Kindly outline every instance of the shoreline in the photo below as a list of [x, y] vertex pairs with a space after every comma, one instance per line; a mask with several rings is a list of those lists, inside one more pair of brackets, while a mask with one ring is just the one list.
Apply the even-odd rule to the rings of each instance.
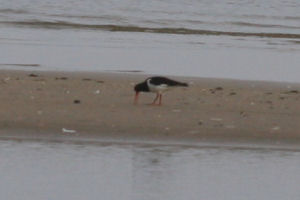
[[115, 73], [67, 72], [24, 71], [6, 70], [0, 70], [0, 86], [2, 93], [1, 97], [0, 124], [0, 138], [13, 137], [53, 138], [63, 140], [72, 137], [76, 139], [108, 139], [130, 141], [136, 140], [149, 141], [182, 142], [193, 143], [209, 141], [230, 142], [246, 142], [275, 144], [286, 143], [300, 143], [300, 107], [299, 103], [300, 95], [300, 83], [284, 83], [253, 81], [183, 77], [175, 77], [175, 79], [190, 83], [190, 88], [179, 88], [166, 92], [163, 96], [163, 106], [150, 106], [146, 104], [153, 101], [155, 94], [141, 94], [139, 105], [133, 105], [134, 94], [133, 89], [134, 84], [144, 80], [148, 76], [143, 74]]

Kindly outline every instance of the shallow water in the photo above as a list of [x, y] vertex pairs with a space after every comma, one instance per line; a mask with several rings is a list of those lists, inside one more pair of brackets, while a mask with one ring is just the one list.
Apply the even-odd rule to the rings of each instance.
[[299, 172], [300, 158], [300, 151], [271, 150], [267, 148], [242, 148], [209, 146], [189, 147], [180, 146], [108, 143], [63, 143], [4, 140], [0, 140], [0, 198], [14, 200], [20, 199], [27, 200], [52, 199], [102, 199], [117, 200], [121, 199], [130, 200], [167, 199], [182, 200], [187, 199], [250, 200], [264, 199], [268, 200], [299, 199], [300, 193], [299, 186], [300, 176]]
[[135, 70], [147, 73], [158, 74], [245, 79], [259, 80], [288, 81], [299, 82], [300, 44], [300, 4], [299, 0], [248, 1], [216, 0], [186, 0], [182, 1], [164, 0], [145, 1], [115, 0], [108, 1], [88, 0], [84, 1], [66, 0], [41, 1], [37, 0], [0, 0], [0, 68], [9, 69], [91, 71], [98, 71]]

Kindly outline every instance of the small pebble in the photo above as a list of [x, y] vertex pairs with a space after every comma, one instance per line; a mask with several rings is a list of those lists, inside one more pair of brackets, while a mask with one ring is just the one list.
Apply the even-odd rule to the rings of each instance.
[[224, 119], [220, 118], [212, 118], [209, 120], [216, 121], [222, 121]]
[[271, 129], [274, 131], [280, 130], [280, 127], [278, 126], [276, 126]]
[[179, 109], [174, 109], [171, 111], [176, 112], [181, 112], [181, 110]]
[[80, 104], [82, 102], [79, 100], [74, 100], [73, 103], [76, 104]]
[[62, 132], [67, 133], [76, 133], [76, 130], [66, 129], [67, 128], [62, 128]]
[[38, 77], [38, 75], [32, 73], [32, 74], [27, 75], [30, 77]]
[[191, 135], [197, 134], [200, 132], [196, 130], [192, 130], [188, 132], [190, 133], [188, 134], [193, 134]]
[[236, 127], [233, 125], [226, 125], [225, 128], [230, 129], [234, 129]]

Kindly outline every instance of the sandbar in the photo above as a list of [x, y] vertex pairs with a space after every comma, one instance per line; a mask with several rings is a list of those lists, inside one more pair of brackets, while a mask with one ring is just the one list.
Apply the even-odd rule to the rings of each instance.
[[181, 141], [197, 143], [203, 141], [217, 140], [222, 141], [246, 141], [280, 143], [285, 142], [300, 142], [300, 83], [285, 83], [254, 81], [190, 77], [169, 77], [189, 84], [188, 88], [175, 88], [163, 94], [163, 106], [155, 106], [149, 105], [156, 95], [152, 93], [141, 93], [138, 106], [133, 104], [134, 94], [133, 88], [135, 84], [142, 81], [150, 75], [136, 73], [76, 72], [58, 72], [1, 70], [0, 77], [1, 102], [0, 117], [0, 137], [63, 138], [73, 137], [84, 138], [109, 138], [123, 140], [163, 141]]

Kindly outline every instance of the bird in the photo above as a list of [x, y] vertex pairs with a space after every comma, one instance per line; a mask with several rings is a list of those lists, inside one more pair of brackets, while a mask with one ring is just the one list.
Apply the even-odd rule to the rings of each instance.
[[[162, 104], [162, 93], [167, 90], [171, 87], [175, 87], [179, 86], [184, 87], [188, 87], [188, 84], [170, 79], [165, 77], [159, 76], [153, 76], [155, 77], [150, 77], [148, 78], [144, 81], [140, 83], [136, 84], [134, 88], [135, 94], [134, 104], [136, 104], [138, 103], [138, 99], [140, 92], [151, 92], [156, 93], [156, 96], [151, 105], [160, 105]], [[157, 104], [156, 103], [159, 98], [159, 103]]]

